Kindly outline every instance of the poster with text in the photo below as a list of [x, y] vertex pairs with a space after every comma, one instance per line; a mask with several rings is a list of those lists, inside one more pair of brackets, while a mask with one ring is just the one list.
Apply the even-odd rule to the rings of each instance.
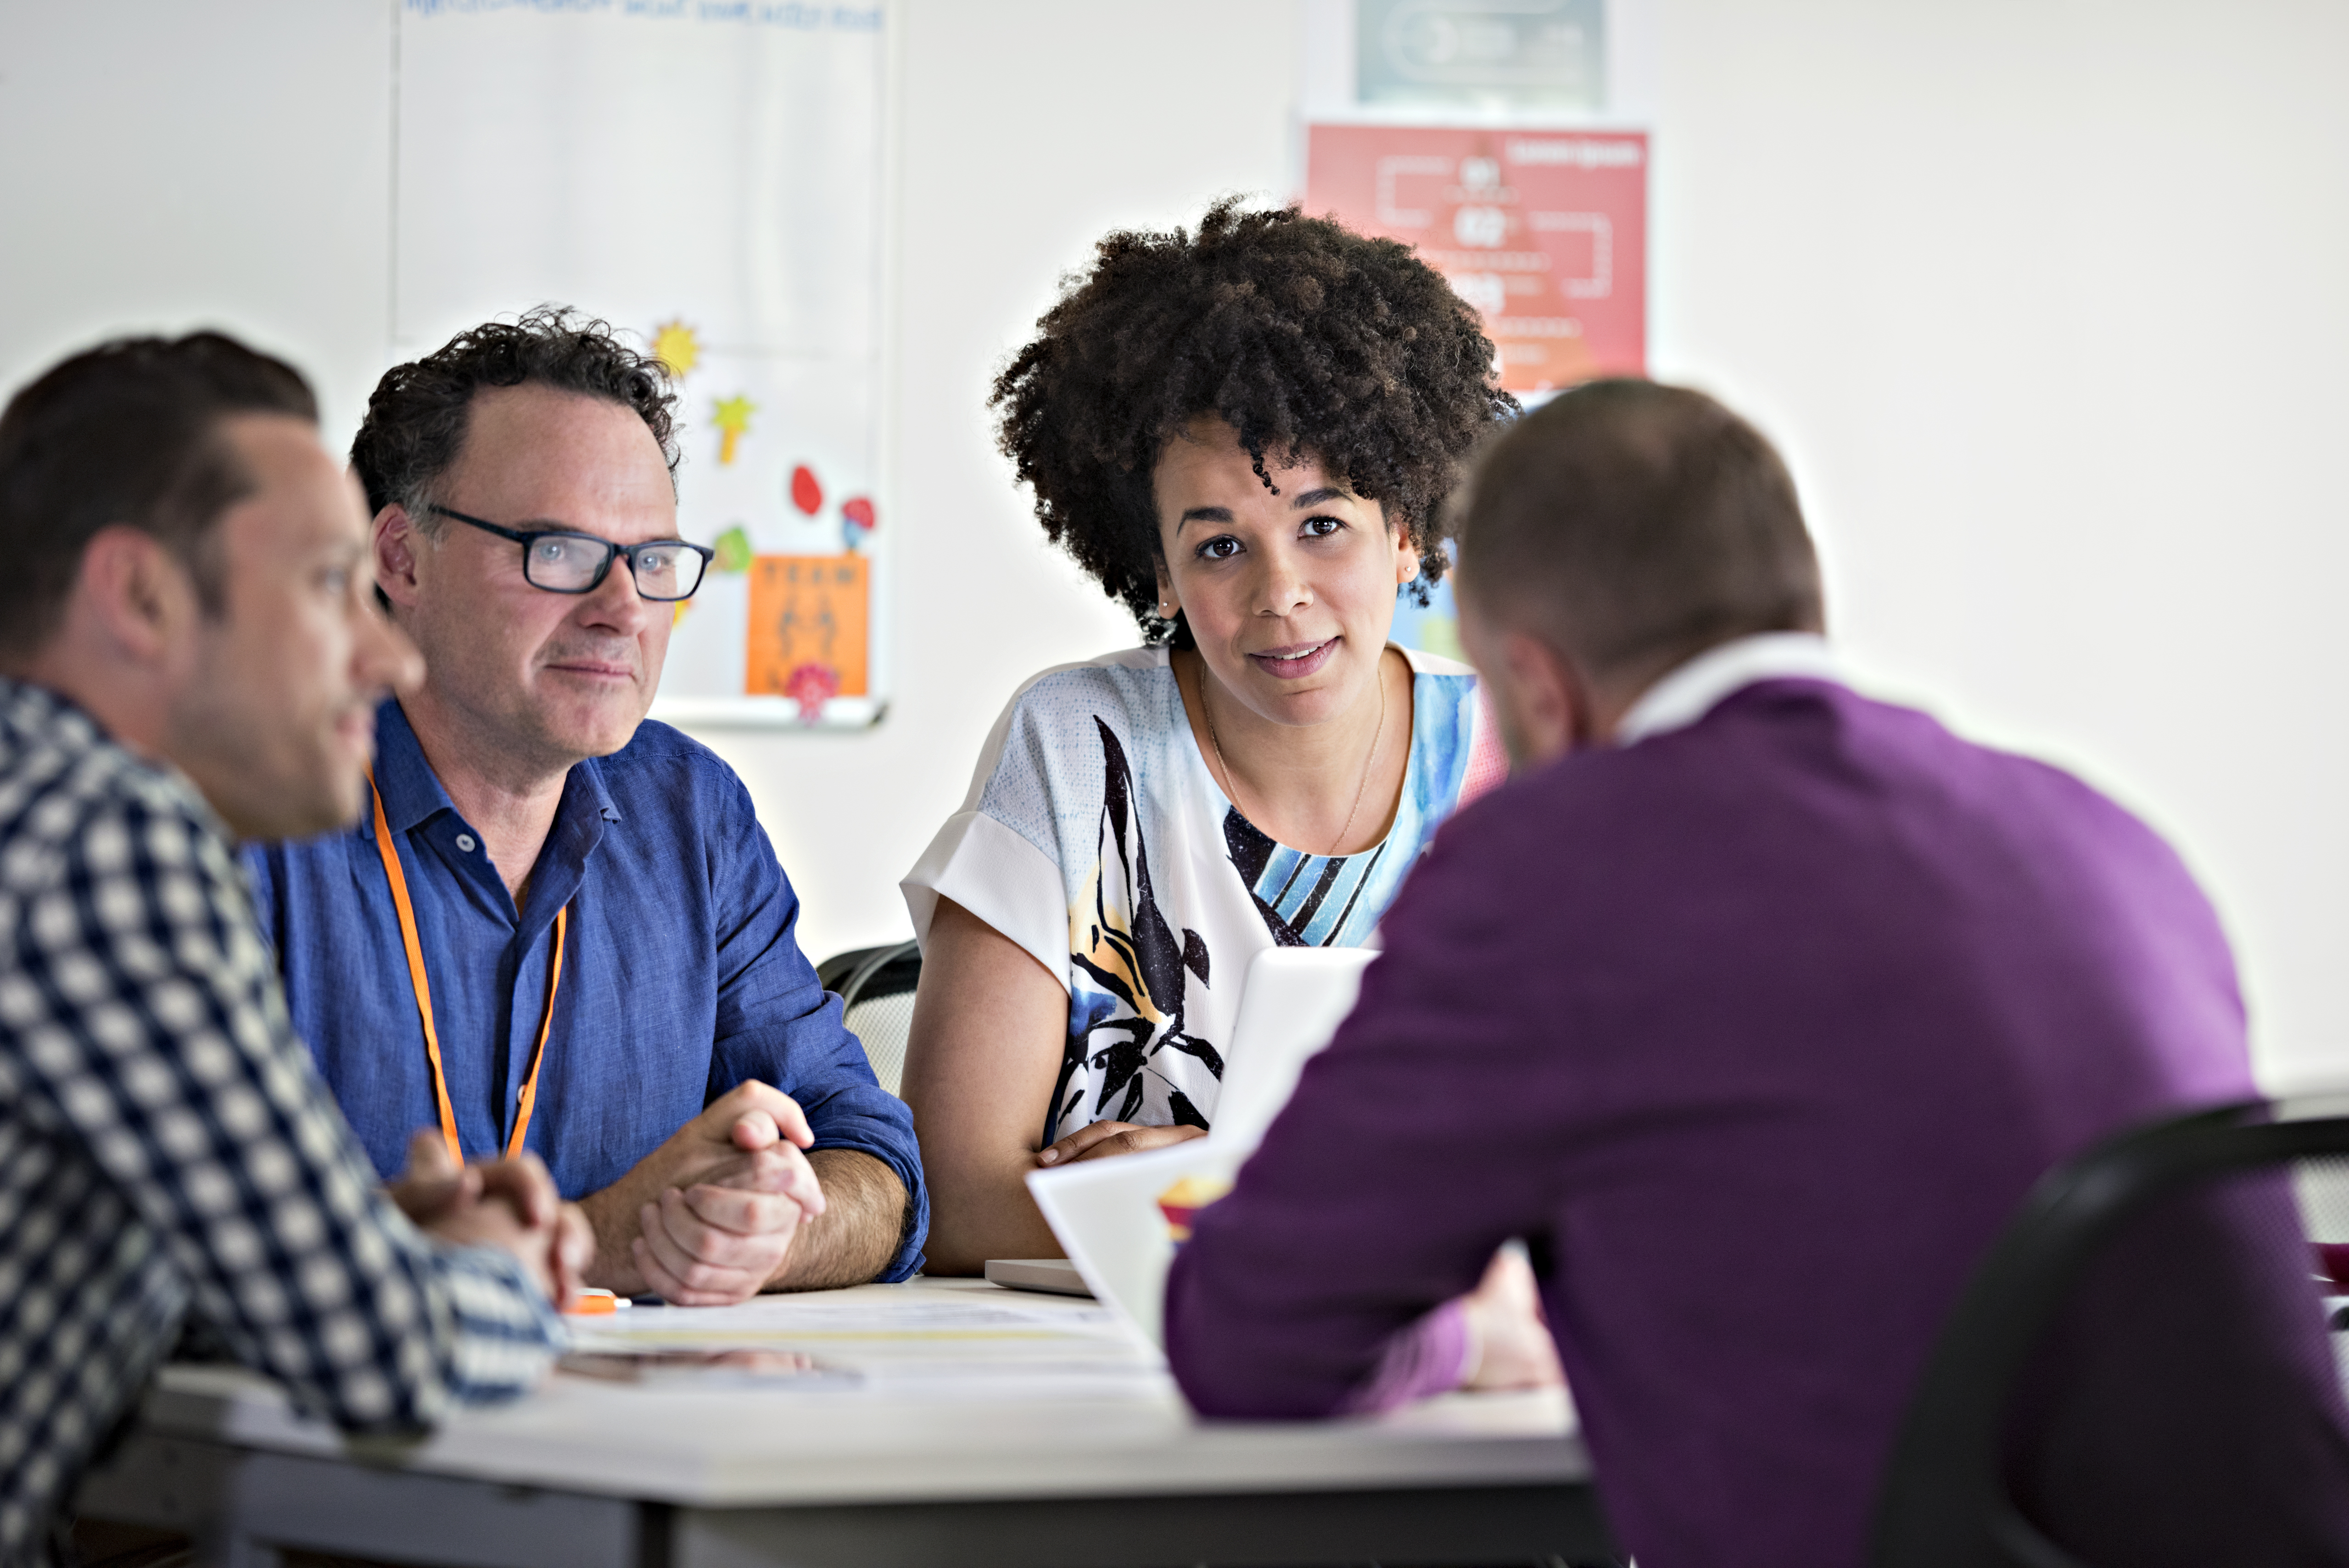
[[1411, 244], [1479, 312], [1499, 354], [1505, 387], [1520, 393], [1550, 391], [1603, 375], [1645, 372], [1647, 138], [1640, 132], [1317, 124], [1309, 129], [1305, 209], [1315, 214], [1333, 214], [1356, 230]]
[[885, 6], [700, 0], [405, 0], [398, 14], [393, 290], [394, 349], [404, 358], [429, 352], [466, 327], [556, 302], [612, 323], [666, 364], [678, 396], [679, 533], [717, 553], [701, 589], [677, 611], [655, 717], [683, 722], [870, 724], [885, 709], [888, 512], [881, 492], [881, 302], [888, 16]]

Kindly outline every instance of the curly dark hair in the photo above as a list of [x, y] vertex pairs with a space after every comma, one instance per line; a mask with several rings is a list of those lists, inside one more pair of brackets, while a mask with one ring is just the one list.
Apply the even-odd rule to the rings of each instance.
[[656, 437], [673, 478], [680, 457], [673, 429], [674, 394], [665, 365], [621, 341], [609, 323], [549, 304], [524, 313], [512, 323], [494, 321], [464, 331], [429, 357], [391, 369], [378, 381], [350, 452], [372, 514], [398, 502], [409, 511], [421, 532], [435, 532], [440, 521], [425, 510], [431, 486], [460, 457], [467, 433], [471, 399], [481, 388], [533, 384], [593, 397], [635, 410]]
[[1478, 440], [1518, 408], [1495, 379], [1495, 351], [1473, 310], [1410, 248], [1288, 208], [1252, 211], [1230, 196], [1209, 208], [1195, 233], [1119, 231], [1101, 240], [1091, 273], [1071, 276], [1033, 339], [996, 379], [988, 406], [999, 411], [999, 444], [1034, 494], [1044, 532], [1134, 613], [1146, 641], [1191, 645], [1180, 611], [1172, 623], [1156, 615], [1161, 545], [1151, 486], [1162, 447], [1198, 415], [1216, 415], [1233, 426], [1268, 490], [1278, 491], [1267, 469], [1311, 457], [1406, 529], [1421, 558], [1418, 600], [1444, 572], [1445, 500]]

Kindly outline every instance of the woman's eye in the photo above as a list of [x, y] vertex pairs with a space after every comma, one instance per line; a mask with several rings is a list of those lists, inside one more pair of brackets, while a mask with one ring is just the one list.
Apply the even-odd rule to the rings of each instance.
[[1328, 516], [1316, 516], [1306, 519], [1301, 527], [1301, 533], [1308, 537], [1327, 537], [1343, 530], [1346, 524], [1340, 519]]
[[1216, 560], [1227, 559], [1240, 551], [1239, 541], [1226, 535], [1205, 542], [1198, 548], [1197, 555], [1202, 558]]

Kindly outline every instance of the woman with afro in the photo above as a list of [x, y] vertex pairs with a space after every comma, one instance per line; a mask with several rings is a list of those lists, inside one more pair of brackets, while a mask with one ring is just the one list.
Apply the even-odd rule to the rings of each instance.
[[991, 733], [968, 796], [903, 885], [926, 957], [905, 1075], [933, 1196], [929, 1268], [975, 1273], [987, 1259], [1060, 1252], [1022, 1180], [1036, 1167], [1157, 1147], [1203, 1133], [1212, 1119], [1241, 982], [1254, 952], [1277, 945], [1361, 945], [1441, 820], [1504, 767], [1466, 667], [1388, 644], [1399, 591], [1421, 593], [1445, 570], [1444, 504], [1473, 447], [1513, 410], [1474, 312], [1405, 247], [1289, 210], [1251, 211], [1228, 199], [1210, 209], [1195, 233], [1112, 233], [993, 387], [1001, 447], [1033, 493], [1043, 530], [1137, 617], [1143, 646], [1037, 675], [1016, 694]]

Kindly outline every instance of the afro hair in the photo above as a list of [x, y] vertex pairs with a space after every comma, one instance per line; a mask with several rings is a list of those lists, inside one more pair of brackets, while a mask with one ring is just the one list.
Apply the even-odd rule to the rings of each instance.
[[1117, 231], [1101, 240], [1091, 272], [1071, 277], [1033, 338], [998, 377], [988, 405], [999, 412], [999, 444], [1036, 497], [1036, 514], [1048, 536], [1134, 613], [1146, 641], [1189, 643], [1184, 627], [1156, 615], [1161, 545], [1152, 493], [1152, 473], [1164, 443], [1205, 414], [1232, 426], [1268, 489], [1277, 489], [1268, 471], [1311, 458], [1406, 530], [1421, 559], [1420, 599], [1445, 570], [1446, 499], [1477, 442], [1518, 407], [1495, 377], [1495, 352], [1472, 308], [1408, 248], [1289, 208], [1252, 211], [1228, 197], [1211, 206], [1195, 233]]

